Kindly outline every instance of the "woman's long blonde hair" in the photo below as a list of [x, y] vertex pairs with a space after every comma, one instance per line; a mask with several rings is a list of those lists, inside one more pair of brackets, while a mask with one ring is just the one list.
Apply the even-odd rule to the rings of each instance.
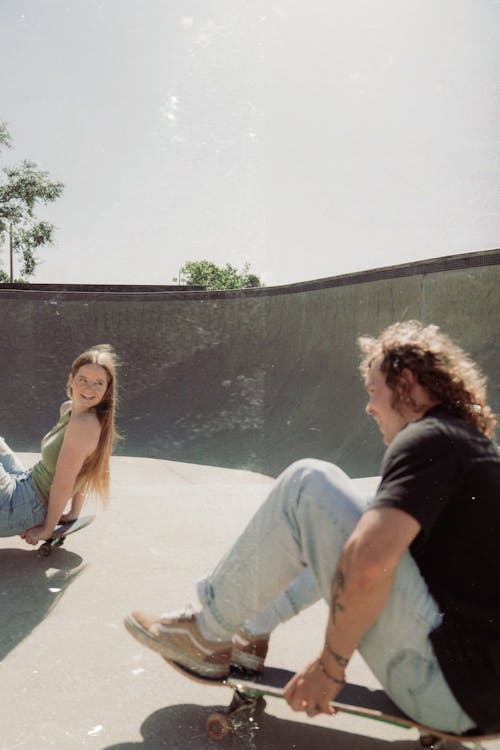
[[[116, 377], [117, 357], [112, 347], [107, 344], [100, 344], [92, 347], [77, 357], [72, 364], [70, 374], [73, 378], [81, 367], [90, 364], [95, 364], [104, 368], [107, 374], [108, 383], [106, 391], [102, 399], [94, 409], [100, 423], [101, 431], [97, 447], [85, 460], [78, 474], [76, 481], [81, 492], [85, 494], [89, 493], [99, 496], [105, 502], [109, 495], [110, 473], [110, 458], [115, 443], [118, 437], [115, 426], [115, 414], [117, 402], [117, 381]], [[72, 396], [71, 387], [68, 380], [67, 390], [68, 396]]]
[[425, 326], [416, 319], [393, 324], [384, 330], [378, 338], [361, 337], [358, 341], [362, 354], [360, 369], [364, 378], [375, 360], [386, 379], [386, 383], [394, 391], [394, 405], [396, 409], [402, 395], [402, 369], [407, 368], [413, 372], [421, 386], [451, 412], [463, 418], [489, 437], [493, 436], [497, 420], [486, 400], [486, 378], [480, 369], [466, 353], [435, 325]]

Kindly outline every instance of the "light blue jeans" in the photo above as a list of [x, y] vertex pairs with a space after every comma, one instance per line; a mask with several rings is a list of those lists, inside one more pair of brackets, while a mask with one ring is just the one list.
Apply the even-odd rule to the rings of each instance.
[[[365, 508], [366, 500], [350, 478], [334, 465], [313, 459], [306, 459], [293, 464], [280, 475], [268, 497], [244, 531], [210, 576], [198, 584], [199, 597], [208, 615], [229, 633], [234, 633], [245, 622], [263, 610], [309, 567], [317, 587], [328, 604], [330, 600], [333, 577], [343, 548]], [[416, 720], [450, 732], [461, 733], [473, 727], [474, 723], [458, 704], [445, 681], [429, 640], [429, 634], [440, 622], [440, 612], [410, 553], [406, 553], [399, 565], [391, 593], [384, 611], [359, 644], [359, 652], [391, 698], [403, 711]]]
[[0, 437], [0, 537], [14, 536], [21, 533], [27, 529], [44, 522], [47, 510], [47, 506], [39, 499], [33, 485], [30, 471], [25, 470], [20, 460], [9, 447], [4, 439]]
[[[312, 571], [309, 567], [305, 567], [302, 571], [283, 593], [287, 603], [287, 611], [296, 615], [322, 598], [321, 592], [318, 589], [314, 575]], [[357, 498], [360, 505], [363, 509], [367, 507], [369, 501], [373, 499], [380, 481], [380, 476], [361, 479], [355, 479], [351, 480]]]

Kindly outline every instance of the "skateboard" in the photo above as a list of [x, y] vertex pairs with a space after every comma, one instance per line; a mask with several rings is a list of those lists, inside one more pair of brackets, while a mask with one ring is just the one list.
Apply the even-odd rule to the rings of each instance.
[[[215, 740], [221, 740], [246, 721], [255, 721], [256, 717], [263, 712], [266, 705], [265, 696], [283, 699], [285, 686], [295, 673], [285, 669], [266, 666], [261, 674], [251, 676], [239, 669], [234, 668], [226, 679], [203, 678], [170, 659], [164, 660], [186, 677], [201, 683], [224, 686], [233, 690], [233, 697], [227, 709], [212, 713], [207, 718], [206, 727], [208, 736]], [[476, 750], [482, 750], [482, 742], [499, 738], [500, 734], [476, 734], [456, 735], [438, 730], [415, 721], [403, 713], [391, 700], [381, 688], [373, 690], [361, 685], [348, 682], [331, 705], [339, 712], [382, 722], [403, 728], [418, 730], [420, 737], [420, 745], [425, 748], [444, 749], [444, 740], [450, 740], [467, 745], [471, 745]]]
[[63, 545], [67, 536], [89, 525], [95, 519], [95, 515], [91, 515], [60, 523], [55, 528], [52, 537], [42, 543], [37, 552], [38, 556], [43, 557], [47, 557], [51, 554], [53, 547], [59, 547]]

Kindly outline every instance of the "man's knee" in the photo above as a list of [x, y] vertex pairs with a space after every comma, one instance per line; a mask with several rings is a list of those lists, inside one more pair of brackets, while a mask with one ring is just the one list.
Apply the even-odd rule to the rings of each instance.
[[285, 469], [279, 477], [277, 481], [286, 483], [290, 485], [295, 489], [300, 489], [307, 488], [311, 490], [315, 488], [320, 492], [328, 488], [332, 489], [345, 483], [349, 478], [339, 467], [332, 463], [320, 459], [308, 458], [295, 461]]

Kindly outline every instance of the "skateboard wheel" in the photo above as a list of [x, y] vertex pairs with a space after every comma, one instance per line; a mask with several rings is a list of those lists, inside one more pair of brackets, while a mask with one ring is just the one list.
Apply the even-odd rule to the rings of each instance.
[[51, 545], [46, 542], [42, 544], [38, 550], [38, 555], [41, 557], [47, 557], [50, 555], [51, 551]]
[[430, 748], [433, 750], [438, 750], [443, 746], [443, 742], [440, 738], [430, 734], [421, 734], [420, 737], [420, 743], [421, 747], [426, 748]]
[[206, 725], [208, 737], [217, 740], [221, 740], [229, 734], [231, 730], [231, 725], [230, 721], [226, 715], [221, 713], [213, 713], [208, 716]]

